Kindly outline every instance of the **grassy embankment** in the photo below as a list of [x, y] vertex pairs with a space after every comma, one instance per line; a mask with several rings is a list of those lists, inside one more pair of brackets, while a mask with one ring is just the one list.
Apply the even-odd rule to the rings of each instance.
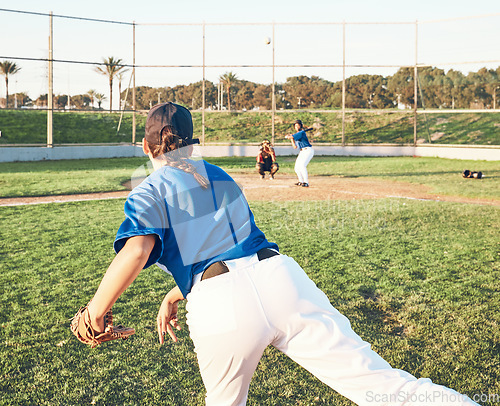
[[[477, 113], [455, 114], [446, 113], [418, 115], [418, 141], [437, 144], [455, 144], [500, 145], [500, 113]], [[118, 132], [120, 115], [116, 113], [96, 112], [55, 112], [54, 117], [53, 138], [55, 144], [78, 143], [129, 143], [132, 139], [132, 114], [125, 113]], [[373, 112], [346, 112], [346, 143], [413, 143], [413, 117], [411, 112], [389, 110]], [[271, 113], [267, 112], [223, 113], [207, 112], [205, 116], [206, 131], [205, 142], [252, 142], [257, 143], [271, 136]], [[276, 113], [275, 126], [276, 142], [285, 142], [284, 135], [292, 131], [291, 125], [295, 119], [301, 118], [306, 126], [312, 126], [315, 130], [310, 134], [313, 142], [340, 143], [342, 130], [341, 115], [340, 111], [325, 112], [281, 111]], [[43, 111], [0, 110], [0, 130], [2, 134], [0, 144], [42, 144], [46, 142], [46, 129], [47, 113]], [[144, 132], [145, 114], [137, 114], [137, 140], [141, 139]], [[202, 120], [200, 112], [193, 112], [195, 132], [200, 138]]]

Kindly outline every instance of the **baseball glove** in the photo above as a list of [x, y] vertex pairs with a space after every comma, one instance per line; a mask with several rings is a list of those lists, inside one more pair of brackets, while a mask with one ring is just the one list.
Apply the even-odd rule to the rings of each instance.
[[103, 332], [96, 332], [92, 327], [87, 309], [87, 306], [82, 306], [71, 320], [70, 329], [79, 341], [85, 344], [89, 345], [93, 348], [104, 342], [119, 339], [119, 338], [126, 339], [131, 335], [135, 333], [134, 329], [120, 325], [114, 326], [113, 323], [113, 318], [111, 308], [104, 317], [104, 324], [105, 328]]

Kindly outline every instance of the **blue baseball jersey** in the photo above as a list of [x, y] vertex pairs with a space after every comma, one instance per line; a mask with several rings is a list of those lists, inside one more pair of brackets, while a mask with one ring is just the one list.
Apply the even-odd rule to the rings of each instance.
[[155, 263], [161, 268], [173, 276], [185, 298], [192, 288], [193, 276], [203, 271], [214, 262], [239, 258], [253, 254], [264, 248], [278, 249], [277, 245], [268, 241], [263, 233], [255, 224], [254, 217], [240, 188], [228, 174], [220, 168], [201, 160], [191, 162], [200, 174], [209, 180], [210, 184], [207, 189], [203, 189], [193, 176], [177, 168], [164, 166], [154, 172], [149, 176], [129, 194], [124, 206], [125, 218], [116, 235], [114, 246], [116, 254], [122, 249], [128, 238], [133, 236], [155, 234], [158, 238], [144, 269]]
[[292, 135], [295, 141], [296, 145], [299, 149], [301, 149], [307, 147], [313, 147], [310, 143], [306, 134], [306, 131], [302, 130]]

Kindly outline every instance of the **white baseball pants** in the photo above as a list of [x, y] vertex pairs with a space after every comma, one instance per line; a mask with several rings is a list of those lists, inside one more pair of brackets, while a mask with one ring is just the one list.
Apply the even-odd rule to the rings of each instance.
[[406, 372], [393, 368], [375, 352], [351, 329], [350, 322], [331, 305], [327, 297], [307, 276], [298, 264], [291, 258], [284, 255], [275, 256], [259, 262], [255, 254], [247, 257], [226, 262], [230, 272], [196, 283], [187, 297], [187, 321], [197, 356], [203, 381], [206, 388], [206, 406], [245, 405], [251, 378], [266, 347], [271, 344], [301, 365], [330, 387], [359, 405], [426, 405], [478, 405], [466, 397], [445, 387], [434, 384], [428, 379], [418, 379]]
[[311, 147], [307, 147], [300, 150], [296, 160], [294, 169], [298, 177], [299, 182], [304, 183], [308, 183], [308, 175], [307, 166], [313, 157], [314, 155], [314, 149]]

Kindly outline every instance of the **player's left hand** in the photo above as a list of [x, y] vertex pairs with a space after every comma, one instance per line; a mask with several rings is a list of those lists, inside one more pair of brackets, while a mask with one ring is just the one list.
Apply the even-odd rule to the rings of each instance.
[[99, 330], [97, 331], [92, 324], [91, 317], [88, 310], [88, 305], [80, 308], [73, 318], [71, 319], [70, 330], [80, 342], [89, 345], [93, 348], [102, 343], [114, 340], [121, 338], [126, 339], [135, 333], [135, 329], [119, 325], [113, 325], [113, 318], [112, 311], [110, 308], [104, 317], [104, 319], [99, 324]]
[[178, 341], [174, 331], [174, 328], [180, 331], [181, 327], [178, 323], [178, 319], [177, 315], [178, 309], [178, 302], [184, 299], [177, 286], [176, 288], [167, 293], [160, 307], [157, 317], [157, 326], [160, 344], [163, 344], [164, 340], [164, 336], [167, 332], [174, 342]]

